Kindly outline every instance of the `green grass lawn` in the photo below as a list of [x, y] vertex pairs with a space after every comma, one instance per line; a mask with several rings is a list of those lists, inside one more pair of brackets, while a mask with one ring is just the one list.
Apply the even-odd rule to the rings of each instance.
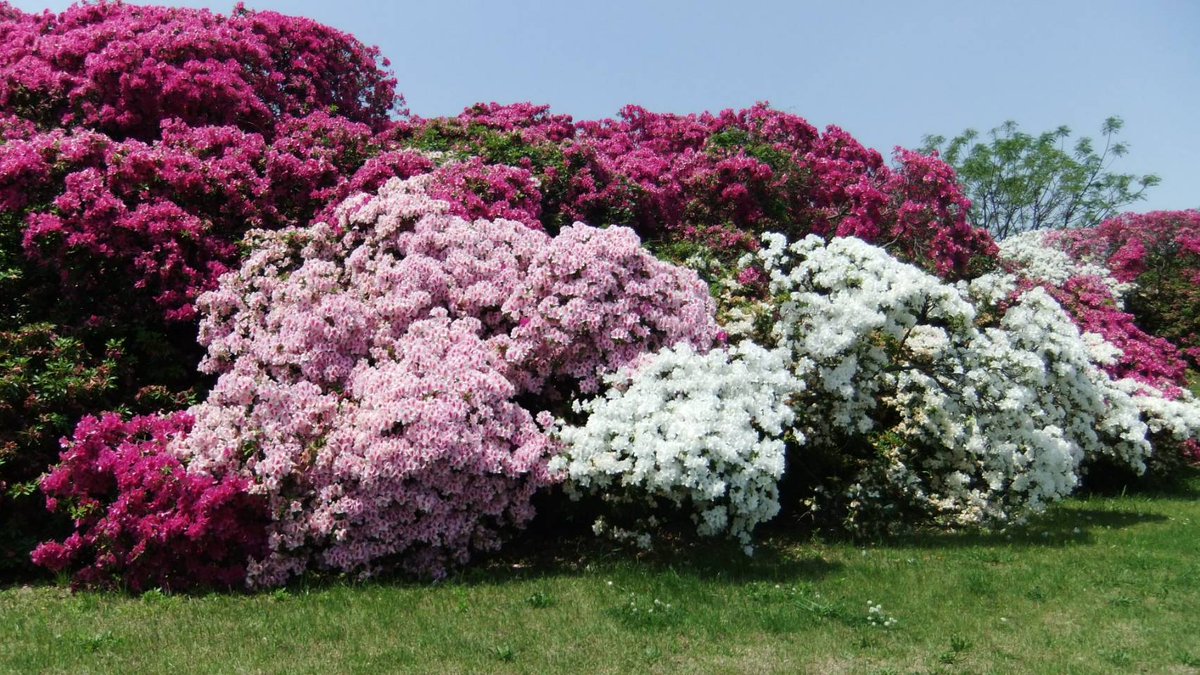
[[[1193, 474], [1172, 492], [1071, 500], [1023, 528], [999, 534], [929, 534], [868, 545], [773, 536], [752, 560], [727, 547], [695, 546], [643, 557], [584, 541], [552, 542], [534, 537], [446, 582], [430, 585], [393, 582], [313, 584], [260, 595], [169, 596], [154, 592], [138, 598], [115, 593], [73, 593], [56, 585], [13, 586], [0, 590], [0, 670], [82, 672], [385, 672], [867, 672], [1200, 672], [1200, 475]], [[883, 607], [873, 619], [868, 602]]]

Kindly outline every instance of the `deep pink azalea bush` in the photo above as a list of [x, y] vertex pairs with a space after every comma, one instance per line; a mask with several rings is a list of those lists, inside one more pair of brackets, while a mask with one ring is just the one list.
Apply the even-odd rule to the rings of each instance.
[[380, 131], [403, 102], [395, 93], [395, 82], [375, 49], [366, 47], [352, 37], [311, 20], [248, 10], [239, 4], [230, 16], [192, 9], [129, 5], [115, 2], [75, 5], [61, 13], [23, 14], [4, 2], [0, 31], [0, 108], [36, 123], [40, 128], [81, 127], [99, 131], [119, 140], [129, 137], [150, 140], [157, 137], [162, 121], [175, 118], [190, 126], [233, 126], [272, 137], [279, 121], [325, 110]]
[[695, 273], [655, 260], [628, 228], [597, 229], [577, 223], [553, 237], [516, 220], [467, 220], [452, 214], [452, 205], [427, 196], [438, 180], [432, 175], [384, 184], [377, 196], [358, 195], [339, 207], [337, 223], [253, 234], [254, 249], [239, 270], [224, 276], [218, 289], [201, 297], [201, 341], [209, 350], [201, 368], [221, 376], [206, 402], [193, 409], [197, 424], [176, 449], [195, 473], [245, 476], [268, 500], [272, 517], [268, 555], [251, 566], [252, 585], [275, 585], [309, 568], [367, 575], [396, 566], [424, 576], [437, 576], [475, 551], [496, 547], [503, 532], [530, 519], [532, 493], [553, 481], [546, 465], [556, 449], [546, 432], [545, 410], [562, 408], [573, 391], [595, 391], [599, 377], [656, 348], [683, 343], [705, 350], [714, 340], [713, 300]]
[[835, 126], [822, 133], [798, 117], [760, 105], [746, 110], [684, 116], [653, 113], [635, 106], [625, 107], [616, 119], [573, 123], [568, 116], [552, 115], [546, 106], [478, 104], [455, 118], [411, 121], [386, 134], [402, 145], [480, 157], [486, 162], [515, 165], [529, 170], [541, 181], [543, 224], [551, 231], [575, 221], [629, 225], [647, 240], [700, 244], [711, 251], [730, 253], [729, 260], [757, 247], [757, 233], [770, 230], [799, 234], [854, 236], [885, 245], [896, 254], [947, 277], [967, 276], [975, 263], [994, 255], [994, 244], [984, 231], [973, 228], [966, 222], [967, 203], [950, 168], [938, 159], [897, 149], [895, 168], [889, 167], [878, 152], [867, 149]]
[[[1100, 252], [1107, 250], [1099, 236], [1089, 240], [1079, 232], [1036, 231], [1010, 237], [1001, 242], [1001, 265], [1010, 275], [1011, 285], [1006, 287], [1011, 301], [1032, 287], [1041, 287], [1062, 306], [1081, 332], [1092, 337], [1094, 361], [1121, 387], [1134, 396], [1149, 422], [1155, 453], [1148, 462], [1153, 474], [1161, 476], [1173, 474], [1181, 461], [1196, 462], [1200, 443], [1193, 430], [1200, 427], [1200, 411], [1188, 389], [1188, 365], [1183, 352], [1168, 340], [1142, 330], [1135, 315], [1125, 310], [1127, 299], [1139, 293], [1138, 273], [1126, 267], [1120, 276], [1134, 282], [1122, 282], [1106, 265]], [[1102, 481], [1108, 472], [1103, 469], [1099, 473]], [[1130, 246], [1140, 249], [1140, 242]]]
[[1142, 328], [1175, 344], [1189, 357], [1193, 365], [1200, 365], [1200, 210], [1160, 211], [1143, 214], [1125, 214], [1112, 218], [1089, 230], [1073, 230], [1057, 233], [1050, 239], [1077, 259], [1102, 264], [1111, 269], [1114, 277], [1133, 286], [1126, 295], [1126, 305]]
[[56, 273], [63, 293], [72, 302], [102, 294], [101, 306], [110, 304], [114, 294], [131, 299], [142, 293], [170, 320], [187, 320], [193, 316], [192, 301], [234, 259], [239, 229], [270, 219], [264, 197], [270, 183], [255, 168], [265, 157], [263, 139], [228, 127], [191, 128], [169, 122], [160, 141], [151, 145], [138, 141], [115, 142], [91, 131], [41, 134], [24, 143], [9, 142], [2, 151], [5, 170], [0, 176], [5, 193], [4, 208], [18, 211], [43, 194], [46, 200], [26, 215], [22, 246], [27, 259]]
[[229, 127], [190, 127], [173, 120], [162, 123], [161, 138], [151, 143], [134, 140], [118, 142], [96, 132], [59, 130], [8, 141], [0, 149], [0, 209], [25, 221], [20, 245], [30, 262], [49, 269], [59, 278], [61, 292], [75, 303], [82, 295], [99, 301], [97, 312], [103, 316], [113, 296], [153, 303], [168, 322], [193, 319], [196, 295], [215, 286], [216, 278], [237, 262], [237, 243], [247, 229], [304, 223], [343, 187], [347, 176], [358, 169], [368, 154], [372, 136], [368, 127], [320, 113], [282, 123], [277, 141], [268, 145], [261, 135]]
[[1125, 311], [1108, 287], [1097, 277], [1072, 277], [1061, 286], [1040, 283], [1060, 305], [1066, 309], [1081, 331], [1100, 335], [1107, 343], [1121, 350], [1121, 355], [1104, 369], [1115, 379], [1127, 377], [1168, 389], [1187, 385], [1187, 365], [1178, 349], [1166, 339], [1148, 334], [1137, 326], [1133, 315]]
[[74, 532], [62, 542], [50, 541], [39, 545], [32, 555], [35, 562], [54, 571], [69, 573], [75, 586], [123, 587], [138, 593], [147, 589], [241, 588], [250, 558], [262, 555], [266, 542], [266, 501], [248, 492], [248, 481], [235, 475], [217, 477], [189, 472], [166, 448], [171, 441], [190, 429], [194, 420], [186, 412], [165, 416], [142, 416], [124, 422], [118, 414], [83, 418], [70, 441], [65, 441], [62, 462], [41, 482], [50, 510], [67, 511], [74, 522]]

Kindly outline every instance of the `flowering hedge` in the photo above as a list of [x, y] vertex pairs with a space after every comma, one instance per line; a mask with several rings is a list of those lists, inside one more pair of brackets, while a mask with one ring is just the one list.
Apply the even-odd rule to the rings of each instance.
[[633, 105], [624, 108], [616, 119], [574, 122], [569, 116], [551, 114], [547, 106], [477, 104], [476, 105], [455, 118], [411, 121], [386, 134], [404, 146], [481, 158], [486, 162], [517, 165], [532, 172], [540, 180], [543, 199], [541, 221], [551, 231], [575, 221], [629, 225], [644, 238], [687, 244], [732, 263], [743, 252], [757, 248], [757, 234], [771, 229], [795, 235], [852, 236], [884, 244], [897, 255], [945, 276], [964, 276], [995, 251], [990, 236], [966, 223], [968, 204], [949, 166], [937, 159], [897, 148], [893, 169], [878, 152], [865, 148], [840, 128], [830, 126], [823, 134], [801, 118], [760, 105], [739, 111], [684, 116], [654, 113]]
[[917, 522], [967, 525], [1012, 523], [1073, 492], [1090, 467], [1105, 461], [1141, 473], [1156, 449], [1171, 454], [1200, 434], [1200, 406], [1191, 394], [1109, 374], [1123, 353], [1102, 335], [1083, 332], [1048, 290], [1003, 270], [952, 286], [856, 238], [789, 240], [769, 232], [760, 251], [742, 262], [749, 269], [766, 269], [770, 280], [767, 298], [744, 300], [729, 316], [746, 317], [731, 338], [741, 344], [700, 357], [688, 351], [665, 351], [610, 381], [606, 396], [576, 406], [585, 423], [559, 429], [564, 451], [551, 464], [563, 471], [570, 492], [600, 495], [614, 507], [596, 529], [647, 543], [648, 532], [661, 524], [660, 513], [643, 507], [667, 503], [692, 514], [701, 534], [732, 534], [747, 543], [753, 526], [775, 515], [783, 462], [792, 473], [792, 490], [810, 511], [860, 531], [901, 527]]
[[783, 509], [804, 509], [862, 531], [916, 522], [959, 525], [1009, 523], [1068, 494], [1102, 461], [1139, 471], [1163, 456], [1200, 455], [1200, 405], [1182, 386], [1196, 357], [1195, 292], [1200, 218], [1193, 212], [1113, 218], [1095, 231], [1006, 239], [1000, 246], [967, 221], [968, 204], [951, 168], [936, 158], [896, 149], [891, 164], [835, 126], [821, 131], [764, 103], [748, 109], [675, 116], [629, 106], [612, 119], [579, 122], [543, 106], [476, 104], [458, 116], [424, 120], [404, 110], [378, 52], [327, 26], [239, 7], [228, 17], [197, 10], [79, 4], [61, 14], [27, 14], [0, 3], [0, 565], [27, 554], [29, 536], [51, 537], [27, 511], [39, 481], [52, 509], [70, 514], [75, 533], [37, 548], [38, 564], [73, 574], [78, 584], [134, 588], [280, 584], [310, 570], [367, 576], [395, 568], [433, 577], [494, 546], [533, 517], [533, 497], [543, 490], [595, 497], [605, 504], [599, 529], [642, 541], [667, 519], [690, 518], [699, 534], [729, 536], [751, 549], [753, 530]]

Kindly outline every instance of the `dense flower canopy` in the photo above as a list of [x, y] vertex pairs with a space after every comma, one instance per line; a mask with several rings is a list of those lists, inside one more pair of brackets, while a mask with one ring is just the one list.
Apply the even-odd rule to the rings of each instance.
[[115, 2], [75, 5], [61, 13], [25, 14], [3, 3], [0, 21], [0, 108], [44, 128], [83, 127], [117, 138], [156, 139], [162, 122], [174, 118], [189, 126], [232, 126], [272, 137], [280, 120], [334, 109], [342, 118], [381, 129], [402, 102], [395, 92], [395, 79], [379, 67], [387, 65], [373, 48], [366, 47], [350, 36], [307, 19], [246, 10], [240, 3], [229, 17], [202, 10], [131, 5]]
[[[1120, 216], [1088, 232], [1037, 233], [996, 242], [968, 221], [970, 206], [952, 169], [938, 158], [895, 148], [890, 161], [833, 125], [823, 130], [768, 106], [678, 116], [629, 105], [611, 119], [577, 120], [534, 104], [476, 104], [454, 117], [426, 119], [405, 112], [386, 60], [351, 36], [304, 19], [237, 7], [231, 14], [101, 2], [34, 16], [0, 2], [0, 569], [23, 558], [58, 525], [72, 534], [37, 547], [35, 561], [87, 585], [166, 588], [272, 586], [309, 572], [370, 576], [395, 569], [434, 578], [497, 546], [534, 517], [536, 497], [575, 496], [600, 533], [645, 544], [662, 527], [733, 539], [750, 552], [756, 527], [787, 511], [862, 533], [914, 525], [989, 526], [1015, 522], [1072, 492], [1092, 472], [1166, 470], [1182, 457], [1200, 458], [1200, 406], [1185, 385], [1199, 357], [1200, 217], [1195, 211]], [[41, 499], [62, 519], [47, 525]]]
[[630, 225], [645, 238], [701, 243], [718, 254], [756, 249], [757, 234], [771, 229], [794, 235], [852, 236], [887, 245], [898, 255], [947, 277], [966, 275], [978, 259], [994, 254], [994, 245], [985, 231], [971, 227], [965, 218], [969, 205], [956, 183], [952, 169], [939, 160], [897, 148], [895, 168], [889, 167], [878, 152], [865, 148], [843, 130], [830, 126], [823, 134], [800, 117], [759, 105], [745, 110], [687, 115], [653, 113], [638, 106], [626, 106], [615, 119], [575, 122], [568, 116], [551, 114], [548, 107], [523, 104], [504, 106], [492, 103], [469, 108], [456, 118], [413, 121], [392, 132], [402, 143], [433, 150], [454, 152], [527, 168], [540, 178], [545, 203], [541, 218], [549, 229], [575, 221]]

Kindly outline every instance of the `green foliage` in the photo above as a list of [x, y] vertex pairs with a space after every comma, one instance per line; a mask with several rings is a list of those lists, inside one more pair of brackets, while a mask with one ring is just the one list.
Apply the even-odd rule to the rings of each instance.
[[83, 327], [71, 328], [44, 321], [21, 323], [10, 315], [0, 322], [0, 578], [29, 571], [29, 553], [37, 542], [56, 534], [61, 522], [46, 512], [38, 484], [44, 472], [59, 459], [60, 439], [69, 435], [81, 417], [102, 409], [129, 413], [179, 409], [195, 402], [194, 348], [180, 348], [193, 335], [172, 335], [132, 324], [119, 330]]
[[939, 135], [925, 136], [923, 152], [936, 152], [957, 171], [959, 179], [972, 203], [971, 220], [974, 225], [985, 227], [998, 239], [1029, 230], [1092, 227], [1143, 197], [1147, 189], [1160, 183], [1160, 178], [1152, 174], [1140, 175], [1116, 173], [1109, 170], [1114, 161], [1128, 152], [1128, 145], [1114, 140], [1124, 124], [1119, 117], [1108, 117], [1101, 127], [1103, 147], [1100, 151], [1090, 137], [1081, 137], [1070, 144], [1071, 131], [1065, 125], [1035, 136], [1024, 132], [1011, 120], [989, 131], [985, 140], [972, 128], [950, 139]]
[[0, 332], [0, 463], [0, 486], [13, 481], [27, 481], [35, 477], [54, 455], [58, 438], [69, 433], [77, 416], [103, 400], [115, 387], [115, 373], [121, 349], [120, 342], [108, 342], [102, 355], [91, 354], [80, 339], [60, 335], [52, 324], [38, 323]]
[[718, 156], [724, 155], [721, 151], [735, 151], [740, 149], [745, 155], [752, 157], [766, 164], [776, 171], [786, 171], [795, 170], [795, 164], [792, 155], [775, 145], [762, 142], [753, 138], [749, 132], [735, 127], [715, 133], [707, 141], [709, 151]]
[[61, 335], [53, 324], [37, 323], [0, 331], [0, 574], [28, 567], [28, 553], [39, 536], [56, 524], [44, 510], [37, 486], [42, 472], [57, 459], [59, 439], [69, 434], [79, 416], [105, 402], [117, 386], [116, 375], [121, 348], [120, 342], [108, 342], [100, 353], [91, 352], [81, 339]]

